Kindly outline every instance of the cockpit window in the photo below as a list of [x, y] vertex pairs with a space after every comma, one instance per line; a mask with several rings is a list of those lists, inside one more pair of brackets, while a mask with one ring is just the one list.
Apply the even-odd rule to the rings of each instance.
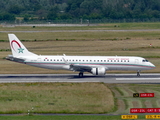
[[145, 59], [143, 60], [141, 61], [143, 62], [147, 62], [149, 61]]

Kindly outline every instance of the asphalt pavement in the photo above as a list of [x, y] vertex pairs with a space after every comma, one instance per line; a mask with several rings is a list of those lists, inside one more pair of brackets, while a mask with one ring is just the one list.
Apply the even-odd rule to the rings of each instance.
[[112, 83], [154, 83], [159, 84], [160, 82], [160, 74], [153, 74], [149, 73], [151, 74], [141, 74], [141, 76], [139, 77], [136, 76], [136, 74], [107, 74], [104, 76], [94, 76], [90, 74], [84, 74], [84, 77], [80, 78], [77, 74], [0, 74], [0, 83], [23, 83], [38, 82], [74, 82], [78, 83], [85, 82], [95, 82]]

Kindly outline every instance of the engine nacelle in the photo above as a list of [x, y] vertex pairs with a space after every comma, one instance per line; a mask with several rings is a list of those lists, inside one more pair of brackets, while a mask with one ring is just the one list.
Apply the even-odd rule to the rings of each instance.
[[99, 67], [97, 68], [92, 68], [91, 72], [92, 72], [93, 75], [99, 75], [99, 76], [107, 74], [106, 73], [106, 69], [103, 67]]

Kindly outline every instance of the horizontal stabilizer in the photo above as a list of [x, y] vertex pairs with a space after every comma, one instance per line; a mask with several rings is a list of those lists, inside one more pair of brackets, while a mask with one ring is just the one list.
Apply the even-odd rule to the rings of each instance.
[[22, 62], [22, 63], [26, 60], [22, 58], [18, 58], [11, 56], [13, 55], [9, 55], [5, 58], [8, 60], [16, 62]]

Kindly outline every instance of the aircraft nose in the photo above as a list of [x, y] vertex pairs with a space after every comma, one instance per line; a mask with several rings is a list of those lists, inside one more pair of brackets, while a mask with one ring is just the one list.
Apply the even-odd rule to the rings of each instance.
[[154, 64], [150, 63], [150, 66], [154, 69], [156, 66]]

